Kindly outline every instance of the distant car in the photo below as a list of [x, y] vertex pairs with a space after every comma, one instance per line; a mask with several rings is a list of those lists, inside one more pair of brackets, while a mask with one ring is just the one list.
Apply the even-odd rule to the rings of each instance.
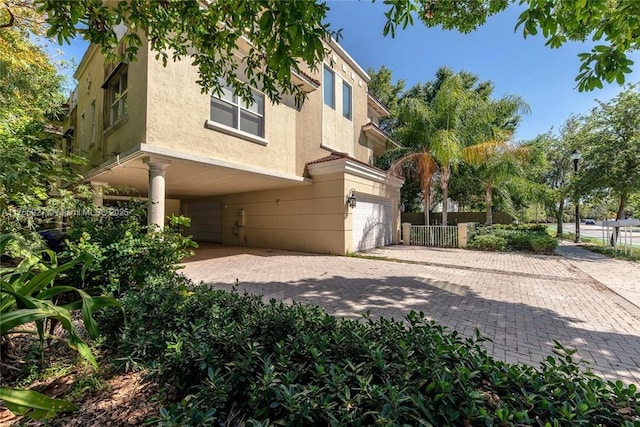
[[596, 225], [596, 221], [593, 219], [585, 219], [585, 222], [584, 220], [585, 225]]

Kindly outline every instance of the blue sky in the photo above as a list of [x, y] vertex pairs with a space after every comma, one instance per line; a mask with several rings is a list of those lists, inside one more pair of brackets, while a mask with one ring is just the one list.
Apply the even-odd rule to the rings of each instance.
[[[516, 5], [499, 14], [489, 18], [486, 24], [470, 34], [461, 34], [456, 31], [446, 31], [439, 28], [428, 28], [416, 19], [414, 26], [397, 32], [395, 39], [381, 36], [385, 21], [384, 12], [388, 8], [381, 2], [328, 0], [328, 4], [331, 9], [327, 20], [334, 29], [343, 29], [340, 43], [365, 70], [370, 67], [376, 70], [383, 65], [392, 70], [394, 79], [404, 79], [407, 87], [433, 79], [439, 66], [447, 66], [456, 71], [464, 70], [476, 74], [483, 80], [492, 80], [495, 86], [494, 98], [509, 94], [521, 96], [531, 107], [531, 114], [524, 118], [516, 134], [516, 139], [521, 140], [529, 139], [552, 128], [556, 131], [572, 113], [580, 114], [587, 112], [596, 105], [594, 99], [605, 101], [620, 93], [621, 87], [615, 83], [595, 91], [579, 93], [574, 80], [580, 65], [577, 54], [589, 51], [592, 44], [570, 43], [558, 49], [552, 49], [544, 45], [544, 39], [538, 36], [525, 39], [519, 30], [516, 34], [514, 30], [521, 7]], [[627, 82], [637, 82], [640, 78], [640, 54], [634, 54], [630, 57], [635, 61], [634, 72], [627, 77]]]
[[[492, 80], [495, 86], [494, 98], [509, 94], [521, 96], [531, 107], [531, 114], [524, 118], [515, 136], [517, 140], [529, 139], [552, 128], [556, 131], [570, 115], [586, 113], [596, 105], [595, 98], [606, 102], [622, 89], [615, 83], [591, 92], [578, 92], [574, 80], [579, 68], [578, 53], [589, 51], [592, 44], [570, 43], [558, 49], [552, 49], [544, 45], [544, 39], [538, 36], [524, 39], [520, 31], [516, 33], [514, 29], [521, 7], [516, 4], [504, 12], [489, 18], [486, 24], [474, 32], [467, 34], [426, 27], [416, 19], [414, 26], [398, 31], [395, 38], [383, 37], [382, 32], [385, 21], [384, 12], [386, 8], [382, 1], [328, 0], [330, 11], [327, 18], [333, 29], [342, 29], [341, 44], [362, 67], [377, 69], [383, 65], [392, 70], [394, 79], [404, 79], [408, 88], [416, 83], [431, 80], [440, 66], [447, 66], [456, 71], [465, 70], [476, 74], [483, 80]], [[62, 46], [64, 58], [80, 60], [87, 43], [77, 39], [71, 46]], [[640, 53], [630, 55], [636, 63], [633, 73], [627, 77], [627, 82], [634, 83], [640, 80]]]

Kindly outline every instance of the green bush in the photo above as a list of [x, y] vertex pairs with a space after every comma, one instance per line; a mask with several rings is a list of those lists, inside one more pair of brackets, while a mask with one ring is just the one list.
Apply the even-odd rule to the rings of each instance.
[[547, 229], [547, 224], [494, 224], [492, 227], [499, 230], [515, 230], [533, 232], [542, 232], [546, 233]]
[[[470, 238], [468, 246], [471, 248], [485, 250], [506, 250], [521, 251], [539, 253], [551, 253], [557, 248], [557, 239], [553, 238], [546, 233], [546, 227], [540, 225], [530, 224], [524, 225], [513, 225], [486, 227], [480, 227], [476, 229]], [[542, 226], [543, 230], [538, 229]]]
[[505, 239], [496, 235], [490, 234], [483, 234], [475, 237], [468, 245], [469, 248], [488, 251], [505, 251], [507, 243]]
[[174, 388], [171, 394], [176, 397], [153, 422], [163, 426], [282, 425], [295, 426], [336, 425], [565, 425], [640, 425], [638, 414], [640, 396], [635, 387], [606, 382], [590, 372], [582, 372], [569, 351], [561, 358], [550, 357], [537, 369], [524, 365], [512, 365], [492, 359], [482, 347], [483, 337], [464, 338], [426, 319], [425, 314], [412, 312], [403, 322], [386, 319], [358, 321], [333, 318], [319, 308], [296, 304], [288, 305], [272, 300], [266, 304], [257, 296], [193, 286], [187, 279], [173, 275], [154, 278], [122, 298], [128, 316], [126, 325], [119, 339], [121, 359], [130, 364], [141, 364]]
[[146, 202], [131, 201], [114, 207], [98, 208], [92, 205], [75, 207], [97, 213], [93, 215], [79, 215], [72, 218], [66, 241], [63, 257], [72, 258], [82, 255], [88, 255], [92, 261], [85, 268], [83, 281], [80, 280], [80, 270], [76, 270], [72, 280], [83, 282], [85, 287], [91, 291], [102, 292], [118, 297], [144, 280], [148, 275], [177, 270], [177, 262], [192, 253], [191, 249], [197, 246], [191, 239], [180, 234], [180, 227], [189, 226], [189, 218], [179, 217], [172, 217], [169, 225], [161, 231], [149, 230], [146, 220]]
[[558, 240], [546, 234], [543, 234], [536, 236], [530, 240], [531, 250], [537, 253], [551, 253], [557, 248], [558, 244]]

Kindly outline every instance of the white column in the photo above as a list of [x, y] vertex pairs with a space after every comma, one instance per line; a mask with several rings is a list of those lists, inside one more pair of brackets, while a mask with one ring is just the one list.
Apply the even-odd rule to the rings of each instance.
[[171, 162], [167, 160], [148, 157], [143, 161], [149, 166], [149, 179], [148, 198], [149, 202], [148, 213], [148, 225], [151, 226], [155, 224], [160, 229], [164, 228], [165, 206], [165, 172]]
[[402, 242], [405, 246], [410, 244], [411, 224], [412, 223], [402, 223], [402, 230], [403, 238]]
[[103, 198], [104, 194], [103, 187], [107, 185], [106, 183], [102, 182], [91, 181], [90, 183], [93, 193], [92, 199], [93, 203], [96, 207], [103, 207]]

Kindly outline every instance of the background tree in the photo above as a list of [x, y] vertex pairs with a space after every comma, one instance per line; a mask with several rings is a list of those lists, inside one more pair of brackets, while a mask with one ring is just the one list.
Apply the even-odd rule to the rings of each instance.
[[[21, 210], [41, 207], [48, 203], [50, 194], [64, 182], [74, 180], [77, 176], [73, 171], [73, 165], [79, 162], [78, 158], [64, 155], [61, 149], [57, 126], [63, 115], [62, 79], [46, 53], [30, 40], [30, 33], [15, 26], [0, 30], [0, 231], [4, 233], [25, 228], [32, 229], [35, 224], [30, 217]], [[25, 15], [16, 12], [14, 20], [22, 22]], [[26, 28], [36, 25], [27, 20]]]
[[397, 113], [398, 106], [405, 84], [405, 80], [399, 80], [394, 83], [392, 80], [392, 71], [383, 65], [377, 71], [370, 68], [367, 71], [371, 79], [368, 85], [368, 91], [384, 105], [388, 108], [391, 113], [390, 117], [381, 119], [380, 123], [380, 127], [387, 132], [392, 131]]
[[557, 227], [556, 231], [558, 236], [563, 235], [563, 228], [565, 204], [572, 191], [570, 185], [574, 176], [574, 168], [571, 153], [580, 147], [580, 130], [582, 126], [582, 118], [578, 116], [571, 116], [562, 126], [557, 137], [550, 133], [540, 136], [539, 141], [545, 153], [545, 171], [542, 178], [550, 190], [544, 204], [549, 209], [556, 219]]
[[602, 102], [586, 117], [582, 131], [579, 137], [583, 159], [580, 171], [577, 189], [580, 195], [609, 193], [617, 198], [618, 202], [616, 219], [624, 219], [626, 205], [631, 195], [640, 191], [640, 93], [637, 86], [630, 86], [611, 100], [607, 102]]

